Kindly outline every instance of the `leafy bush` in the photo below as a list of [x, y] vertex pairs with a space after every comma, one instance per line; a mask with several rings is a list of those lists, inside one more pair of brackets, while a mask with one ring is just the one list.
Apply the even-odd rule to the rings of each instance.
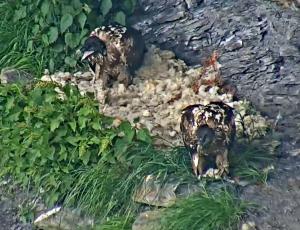
[[[0, 5], [0, 15], [3, 20], [1, 24], [0, 30], [4, 36], [0, 39], [4, 42], [1, 48], [0, 53], [8, 55], [8, 57], [13, 56], [12, 60], [6, 60], [6, 62], [0, 63], [0, 67], [5, 67], [15, 65], [15, 61], [19, 59], [22, 53], [26, 53], [38, 59], [35, 61], [41, 60], [42, 67], [47, 67], [52, 71], [66, 65], [66, 69], [75, 67], [77, 63], [75, 52], [77, 48], [81, 45], [88, 35], [91, 30], [98, 26], [100, 26], [104, 23], [114, 21], [124, 24], [126, 23], [126, 15], [131, 14], [135, 8], [136, 0], [126, 0], [122, 1], [116, 0], [100, 0], [96, 1], [92, 0], [85, 1], [79, 0], [66, 0], [62, 1], [46, 0], [37, 0], [27, 1], [16, 0], [12, 1], [6, 1]], [[7, 44], [13, 45], [13, 50], [7, 50]], [[15, 30], [8, 31], [11, 26]], [[15, 37], [12, 44], [11, 37]]]
[[12, 175], [16, 181], [25, 185], [29, 184], [38, 191], [44, 191], [47, 195], [47, 203], [52, 204], [61, 199], [71, 186], [74, 180], [71, 172], [83, 166], [90, 166], [95, 165], [100, 161], [107, 163], [126, 162], [130, 156], [127, 155], [128, 149], [140, 144], [148, 146], [151, 142], [151, 137], [146, 129], [134, 130], [128, 122], [124, 121], [117, 127], [113, 127], [113, 119], [99, 114], [97, 103], [90, 98], [81, 96], [76, 88], [69, 86], [62, 89], [67, 98], [62, 101], [55, 90], [59, 87], [50, 83], [40, 82], [31, 90], [23, 89], [16, 85], [0, 86], [0, 141], [1, 157], [0, 161], [1, 175]]

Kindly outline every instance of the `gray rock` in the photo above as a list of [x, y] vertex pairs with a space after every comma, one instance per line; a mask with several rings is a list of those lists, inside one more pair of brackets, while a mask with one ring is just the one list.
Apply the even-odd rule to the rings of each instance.
[[230, 183], [225, 183], [225, 181], [215, 180], [211, 183], [204, 179], [198, 180], [195, 177], [195, 180], [190, 180], [186, 181], [181, 178], [171, 176], [165, 180], [153, 175], [148, 175], [144, 180], [142, 185], [136, 192], [133, 198], [135, 202], [146, 204], [159, 207], [169, 207], [176, 203], [175, 201], [182, 198], [186, 198], [195, 194], [205, 191], [210, 191], [214, 193], [217, 193], [225, 189], [228, 191], [236, 192], [234, 185]]
[[156, 206], [168, 207], [174, 204], [176, 200], [176, 196], [175, 191], [178, 186], [180, 183], [178, 180], [163, 182], [158, 178], [157, 177], [152, 175], [148, 175], [143, 182], [141, 186], [135, 194], [133, 198], [135, 202], [143, 203]]
[[250, 211], [247, 215], [247, 219], [255, 222], [257, 229], [265, 230], [270, 229], [280, 229], [299, 230], [300, 222], [299, 216], [300, 212], [300, 207], [299, 203], [300, 197], [300, 170], [299, 157], [289, 157], [287, 158], [281, 158], [276, 170], [272, 174], [267, 184], [263, 186], [259, 185], [251, 185], [244, 188], [240, 194], [242, 199], [246, 200], [259, 205], [258, 209]]
[[157, 210], [153, 211], [147, 211], [140, 214], [134, 222], [132, 226], [132, 230], [160, 230], [160, 224], [161, 212], [160, 210]]
[[140, 0], [141, 14], [131, 19], [133, 26], [142, 31], [147, 43], [153, 43], [162, 48], [174, 51], [177, 56], [191, 65], [198, 65], [210, 56], [215, 49], [220, 55], [219, 61], [222, 65], [221, 69], [222, 77], [237, 86], [240, 96], [245, 97], [251, 101], [263, 112], [274, 119], [280, 111], [283, 117], [278, 128], [286, 132], [286, 139], [297, 138], [300, 146], [300, 137], [294, 133], [298, 131], [296, 125], [300, 123], [300, 39], [300, 12], [284, 8], [271, 1], [250, 0], [234, 1], [236, 0], [216, 1], [212, 0], [206, 1], [199, 1], [191, 7], [191, 3], [196, 1], [176, 0], [165, 1], [157, 0]]
[[22, 71], [15, 69], [2, 69], [0, 76], [0, 80], [1, 84], [11, 84], [16, 83], [20, 84], [25, 85], [32, 83], [34, 81], [34, 77], [30, 74], [24, 71]]
[[92, 229], [94, 222], [93, 220], [87, 217], [81, 215], [79, 211], [78, 210], [74, 210], [58, 207], [56, 207], [38, 216], [34, 222], [34, 225], [41, 229], [46, 230], [57, 229], [64, 230], [85, 229], [85, 230]]

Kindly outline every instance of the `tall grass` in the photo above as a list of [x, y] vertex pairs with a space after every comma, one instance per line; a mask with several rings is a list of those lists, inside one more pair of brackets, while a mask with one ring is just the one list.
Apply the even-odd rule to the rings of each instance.
[[238, 199], [226, 190], [216, 194], [209, 192], [203, 192], [203, 193], [194, 195], [186, 199], [182, 199], [173, 206], [165, 210], [162, 214], [162, 225], [160, 229], [165, 230], [183, 230], [187, 229], [196, 230], [227, 230], [238, 229], [238, 224], [248, 205]]
[[65, 203], [78, 206], [90, 215], [98, 216], [102, 219], [112, 216], [118, 216], [131, 215], [135, 214], [139, 206], [134, 202], [132, 198], [135, 192], [140, 186], [147, 175], [153, 174], [160, 178], [162, 182], [168, 178], [168, 175], [175, 175], [184, 180], [189, 180], [194, 179], [187, 165], [188, 161], [183, 153], [183, 149], [175, 149], [163, 151], [158, 151], [151, 146], [143, 145], [133, 146], [129, 151], [134, 159], [129, 159], [128, 162], [134, 162], [131, 164], [109, 164], [101, 161], [96, 167], [90, 168], [84, 168], [75, 172], [76, 182], [67, 198]]
[[271, 165], [274, 164], [274, 156], [266, 146], [257, 142], [251, 143], [253, 142], [241, 142], [236, 145], [234, 149], [231, 153], [229, 157], [229, 161], [231, 166], [230, 172], [231, 172], [233, 176], [237, 177], [241, 180], [248, 181], [252, 183], [266, 183], [269, 175], [270, 170], [266, 169]]
[[124, 216], [126, 217], [113, 218], [104, 223], [100, 225], [95, 226], [93, 230], [130, 230], [132, 229], [132, 225], [134, 221], [134, 220], [133, 216]]
[[[163, 184], [171, 175], [176, 177], [185, 182], [196, 183], [196, 178], [192, 173], [189, 156], [184, 148], [175, 148], [168, 150], [157, 150], [152, 146], [139, 144], [130, 147], [127, 162], [110, 164], [106, 162], [100, 162], [95, 167], [89, 168], [82, 168], [74, 172], [75, 184], [72, 188], [66, 199], [65, 204], [78, 207], [90, 215], [96, 216], [102, 220], [103, 224], [107, 218], [115, 217], [122, 218], [136, 215], [139, 209], [140, 205], [134, 202], [132, 198], [144, 180], [146, 176], [151, 174], [159, 177]], [[190, 226], [189, 229], [234, 229], [231, 223], [237, 223], [244, 210], [245, 206], [229, 192], [225, 191], [217, 194], [213, 191], [207, 190], [210, 191], [181, 201], [173, 207], [167, 210], [165, 214], [165, 222], [170, 224], [165, 224], [163, 229], [187, 229], [183, 226]], [[242, 179], [249, 180], [253, 183], [266, 181], [267, 175], [260, 166], [271, 162], [272, 158], [263, 148], [246, 143], [238, 146], [235, 153], [231, 154], [230, 161], [232, 174]]]
[[0, 69], [8, 68], [12, 68], [21, 70], [32, 73], [37, 76], [40, 76], [45, 66], [45, 57], [43, 57], [36, 52], [32, 46], [32, 50], [28, 45], [28, 41], [30, 40], [30, 31], [33, 24], [31, 20], [22, 23], [18, 22], [14, 22], [14, 11], [12, 3], [5, 2], [5, 3], [0, 4], [0, 15], [1, 19], [0, 26]]

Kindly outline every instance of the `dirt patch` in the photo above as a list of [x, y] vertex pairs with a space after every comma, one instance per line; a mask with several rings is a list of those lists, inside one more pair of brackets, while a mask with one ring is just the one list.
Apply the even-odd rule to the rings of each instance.
[[20, 191], [15, 190], [13, 191], [9, 188], [8, 184], [4, 184], [0, 185], [0, 230], [32, 230], [33, 228], [30, 223], [25, 223], [20, 219], [19, 212], [19, 206], [21, 205], [24, 198], [24, 193]]

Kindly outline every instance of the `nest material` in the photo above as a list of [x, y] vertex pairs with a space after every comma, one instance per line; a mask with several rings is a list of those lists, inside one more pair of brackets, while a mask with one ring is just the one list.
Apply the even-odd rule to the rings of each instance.
[[47, 74], [41, 78], [45, 81], [54, 81], [64, 85], [69, 82], [78, 86], [79, 90], [84, 94], [88, 92], [96, 93], [96, 97], [102, 105], [99, 111], [106, 115], [129, 120], [133, 124], [138, 127], [146, 127], [155, 135], [161, 137], [163, 141], [157, 144], [173, 143], [172, 145], [182, 144], [181, 139], [179, 126], [181, 117], [181, 110], [189, 105], [196, 104], [207, 104], [212, 101], [222, 101], [234, 107], [237, 111], [236, 122], [238, 135], [247, 135], [250, 137], [257, 137], [265, 134], [269, 126], [268, 122], [256, 112], [249, 109], [250, 103], [243, 101], [233, 101], [235, 89], [225, 84], [219, 76], [219, 65], [215, 54], [208, 60], [204, 67], [192, 68], [188, 67], [182, 60], [176, 59], [174, 53], [170, 51], [163, 51], [152, 46], [148, 50], [146, 54], [143, 66], [137, 71], [132, 84], [126, 89], [123, 84], [116, 84], [111, 88], [106, 90], [102, 90], [97, 83], [92, 85], [92, 74], [89, 72], [82, 73], [78, 72], [74, 74], [58, 72], [52, 75]]

